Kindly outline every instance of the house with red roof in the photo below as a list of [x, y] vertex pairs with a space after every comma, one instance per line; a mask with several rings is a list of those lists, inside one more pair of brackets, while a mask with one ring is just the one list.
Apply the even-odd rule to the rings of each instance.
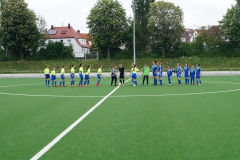
[[80, 33], [80, 30], [75, 31], [72, 26], [71, 27], [69, 23], [68, 26], [56, 27], [55, 28], [52, 24], [51, 28], [47, 31], [48, 36], [49, 34], [49, 38], [48, 42], [52, 41], [53, 42], [60, 42], [64, 43], [65, 46], [69, 46], [72, 45], [73, 47], [73, 52], [76, 58], [84, 58], [86, 53], [87, 54], [88, 54], [90, 50], [91, 46], [91, 41], [88, 40], [88, 38], [87, 34], [83, 33]]

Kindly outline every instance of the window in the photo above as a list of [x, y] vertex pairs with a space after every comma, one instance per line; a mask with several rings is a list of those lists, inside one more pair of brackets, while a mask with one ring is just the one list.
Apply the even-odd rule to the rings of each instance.
[[52, 30], [52, 29], [48, 31], [48, 34], [53, 35], [57, 33], [57, 30]]
[[71, 40], [68, 40], [68, 44], [71, 44]]
[[62, 34], [66, 34], [67, 31], [64, 30], [60, 33]]
[[59, 41], [63, 43], [63, 40], [61, 40]]

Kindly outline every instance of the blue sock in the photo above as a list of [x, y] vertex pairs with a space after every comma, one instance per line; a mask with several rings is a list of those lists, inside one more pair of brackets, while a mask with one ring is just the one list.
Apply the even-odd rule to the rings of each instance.
[[97, 83], [98, 83], [99, 85], [100, 81], [99, 79]]
[[47, 80], [45, 80], [45, 84], [47, 87]]
[[73, 85], [75, 85], [75, 81], [73, 79]]
[[54, 85], [54, 81], [52, 81], [52, 87]]
[[59, 85], [61, 86], [62, 84], [62, 80]]
[[160, 80], [160, 85], [162, 85], [162, 80]]
[[55, 80], [55, 85], [56, 87], [56, 83], [57, 83]]
[[84, 85], [86, 85], [86, 79], [84, 82]]
[[50, 80], [48, 80], [48, 86], [50, 86]]
[[87, 83], [88, 86], [90, 84], [90, 80], [88, 80]]
[[200, 85], [201, 84], [201, 80], [199, 80]]
[[198, 80], [196, 80], [197, 85], [198, 84]]
[[63, 86], [65, 86], [65, 82], [63, 82]]
[[179, 84], [181, 84], [181, 80], [179, 80]]

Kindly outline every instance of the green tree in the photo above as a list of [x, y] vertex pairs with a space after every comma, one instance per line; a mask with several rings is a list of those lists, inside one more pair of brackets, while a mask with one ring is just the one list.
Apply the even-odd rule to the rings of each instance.
[[230, 10], [229, 8], [226, 14], [227, 15], [224, 15], [222, 20], [220, 21], [219, 22], [221, 26], [222, 26], [224, 30], [224, 34], [226, 35], [226, 38], [230, 40], [230, 42], [234, 43], [237, 47], [240, 47], [240, 19], [239, 21], [240, 13], [240, 0], [236, 0], [237, 3], [234, 6], [233, 4]]
[[126, 15], [125, 11], [122, 6], [118, 1], [119, 0], [98, 0], [97, 2], [91, 10], [89, 15], [87, 18], [87, 23], [89, 30], [89, 34], [92, 39], [93, 42], [97, 47], [100, 51], [107, 51], [107, 57], [110, 58], [110, 50], [113, 50], [119, 48], [123, 43], [124, 30], [126, 29], [127, 24]]
[[7, 54], [15, 57], [18, 59], [23, 59], [30, 55], [33, 49], [37, 47], [38, 45], [38, 41], [41, 37], [36, 24], [37, 18], [35, 14], [32, 10], [28, 9], [28, 5], [23, 1], [25, 0], [8, 0], [6, 1], [5, 1], [4, 5], [1, 11], [1, 18], [2, 40], [2, 44]]
[[136, 27], [136, 50], [142, 50], [146, 49], [146, 48], [149, 43], [149, 33], [147, 27], [148, 23], [148, 19], [147, 15], [149, 12], [150, 4], [156, 1], [154, 0], [133, 0], [133, 4], [135, 4], [135, 9]]
[[165, 52], [170, 52], [173, 48], [178, 46], [181, 42], [181, 38], [183, 33], [184, 33], [183, 18], [183, 13], [180, 7], [179, 6], [175, 6], [173, 3], [161, 1], [159, 1], [150, 4], [150, 8], [148, 16], [149, 18], [148, 25], [148, 29], [150, 33], [151, 39], [151, 41], [153, 45], [156, 49], [161, 49], [162, 51], [162, 56], [164, 59], [165, 55]]

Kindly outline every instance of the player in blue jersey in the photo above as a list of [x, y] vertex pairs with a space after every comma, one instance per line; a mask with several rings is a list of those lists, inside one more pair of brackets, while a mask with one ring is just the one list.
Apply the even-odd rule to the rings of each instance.
[[163, 69], [160, 61], [159, 63], [158, 61], [157, 66], [157, 71], [160, 84], [161, 86], [162, 84], [162, 79], [163, 73], [162, 69]]
[[67, 87], [65, 85], [65, 65], [63, 65], [61, 71], [61, 75], [60, 76], [61, 80], [59, 86], [60, 88], [63, 84], [63, 87]]
[[99, 65], [97, 76], [98, 80], [96, 84], [96, 86], [99, 86], [100, 84], [100, 82], [102, 78], [102, 65]]
[[200, 64], [196, 64], [196, 81], [197, 85], [201, 85], [201, 71]]
[[79, 76], [80, 80], [78, 85], [79, 87], [83, 87], [83, 76], [84, 70], [83, 69], [83, 65], [81, 62], [79, 65]]
[[189, 73], [190, 69], [187, 63], [186, 62], [184, 69], [185, 81], [185, 85], [188, 85], [189, 83]]
[[45, 79], [45, 83], [46, 87], [50, 87], [50, 80], [49, 67], [50, 66], [46, 65], [44, 71]]
[[168, 85], [170, 86], [171, 85], [171, 81], [172, 71], [171, 67], [169, 65], [167, 73], [168, 79]]
[[177, 73], [178, 85], [182, 85], [181, 80], [182, 69], [180, 64], [178, 62], [177, 64], [177, 72], [176, 70]]
[[152, 85], [157, 85], [157, 67], [156, 63], [158, 62], [154, 61], [153, 60], [152, 72], [154, 80], [154, 84]]
[[190, 71], [190, 72], [191, 85], [194, 85], [195, 83], [195, 69], [193, 65], [192, 64]]

